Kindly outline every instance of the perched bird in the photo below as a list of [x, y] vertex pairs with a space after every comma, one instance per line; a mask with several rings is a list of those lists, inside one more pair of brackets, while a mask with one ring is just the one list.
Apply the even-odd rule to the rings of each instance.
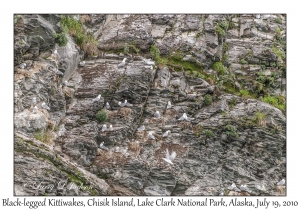
[[126, 104], [119, 101], [118, 104], [119, 106], [124, 107], [125, 105]]
[[112, 125], [110, 125], [109, 130], [109, 131], [113, 131], [114, 130]]
[[256, 19], [260, 19], [260, 14], [256, 14]]
[[241, 191], [249, 191], [249, 187], [248, 189], [247, 185], [241, 185], [240, 188]]
[[115, 152], [120, 152], [120, 148], [118, 146], [115, 148]]
[[38, 107], [36, 105], [33, 109], [33, 113], [37, 113], [38, 109]]
[[222, 191], [219, 195], [219, 196], [223, 196], [224, 194]]
[[66, 130], [64, 125], [63, 123], [60, 127], [58, 134], [60, 136], [64, 135], [64, 134]]
[[160, 114], [159, 111], [156, 111], [154, 115], [155, 118], [160, 118]]
[[168, 134], [172, 131], [168, 130], [161, 136], [163, 137], [167, 137], [168, 135]]
[[107, 129], [107, 127], [105, 123], [102, 127], [102, 132], [105, 132]]
[[183, 120], [190, 121], [196, 119], [194, 118], [187, 117], [186, 113], [185, 113], [177, 120], [181, 120], [179, 121]]
[[148, 65], [155, 65], [155, 62], [150, 60], [151, 59], [144, 59], [144, 62]]
[[56, 68], [55, 73], [59, 75], [63, 75], [63, 73], [57, 69]]
[[104, 147], [104, 143], [103, 141], [100, 145], [100, 148], [104, 150], [108, 150], [108, 149], [105, 145]]
[[138, 131], [144, 131], [145, 130], [145, 126], [144, 125], [140, 126], [137, 130]]
[[172, 102], [168, 101], [166, 108], [169, 109], [172, 107], [171, 103]]
[[283, 179], [277, 183], [277, 186], [281, 186], [285, 184], [285, 179]]
[[239, 192], [242, 191], [236, 187], [235, 183], [232, 183], [232, 185], [228, 187], [227, 188], [227, 189], [232, 190]]
[[85, 61], [81, 61], [80, 63], [79, 61], [79, 66], [81, 66], [81, 67], [85, 66]]
[[177, 152], [173, 151], [170, 156], [168, 149], [166, 149], [166, 158], [162, 158], [163, 160], [172, 165], [173, 165], [172, 161], [176, 158], [176, 153]]
[[33, 97], [32, 102], [33, 106], [34, 105], [37, 103], [36, 98], [37, 97]]
[[151, 139], [155, 140], [156, 139], [154, 135], [153, 136], [153, 131], [150, 131], [148, 134], [148, 138]]
[[58, 53], [56, 48], [53, 53], [55, 55], [59, 57], [60, 58], [59, 54]]
[[127, 100], [124, 101], [126, 107], [127, 106], [133, 106], [133, 105], [127, 102]]
[[92, 100], [92, 102], [96, 102], [100, 100], [101, 96], [101, 95], [100, 93], [97, 97]]
[[67, 80], [66, 82], [65, 80], [62, 84], [65, 86], [69, 85], [68, 84]]
[[111, 108], [108, 102], [106, 102], [106, 109], [111, 109]]
[[44, 101], [41, 106], [42, 106], [42, 108], [49, 110], [50, 110], [50, 109], [49, 105], [48, 107]]
[[18, 66], [22, 69], [26, 68], [27, 64], [26, 63], [22, 63]]
[[127, 58], [124, 58], [120, 64], [118, 64], [118, 67], [122, 67], [125, 66], [125, 62]]

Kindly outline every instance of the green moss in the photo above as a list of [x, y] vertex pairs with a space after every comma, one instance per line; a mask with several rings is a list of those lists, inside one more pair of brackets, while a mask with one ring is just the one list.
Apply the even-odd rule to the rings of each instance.
[[219, 74], [224, 75], [226, 72], [226, 68], [221, 62], [217, 62], [212, 65], [213, 70], [217, 71]]
[[272, 51], [280, 58], [284, 60], [286, 57], [285, 53], [281, 51], [275, 47], [272, 47]]
[[210, 130], [203, 130], [203, 134], [204, 134], [206, 138], [213, 137], [214, 135], [214, 133]]
[[286, 107], [285, 98], [281, 96], [273, 96], [275, 97], [268, 95], [264, 97], [263, 96], [262, 101], [270, 104], [283, 111], [285, 111]]
[[207, 93], [204, 97], [203, 103], [206, 107], [207, 106], [211, 104], [212, 104], [212, 96], [208, 94]]
[[242, 59], [240, 61], [241, 64], [248, 64], [248, 62], [246, 60]]
[[65, 33], [66, 32], [56, 33], [54, 31], [53, 36], [54, 38], [56, 43], [61, 47], [66, 46], [66, 45], [68, 41], [68, 39]]
[[159, 62], [160, 56], [160, 51], [155, 45], [151, 45], [150, 52], [150, 53], [152, 57], [155, 61]]
[[43, 131], [45, 130], [41, 130], [34, 133], [34, 138], [35, 138], [40, 141], [46, 144], [49, 144], [51, 141], [51, 135], [50, 131], [47, 130]]
[[99, 122], [103, 122], [107, 120], [108, 116], [105, 110], [101, 110], [97, 112], [99, 113], [96, 114], [96, 117]]
[[249, 92], [246, 90], [242, 90], [244, 89], [240, 90], [240, 96], [243, 97], [248, 97], [249, 96]]
[[222, 38], [226, 37], [226, 33], [223, 28], [222, 30], [222, 27], [221, 27], [218, 25], [217, 24], [215, 31], [218, 36], [218, 37]]
[[230, 125], [226, 125], [225, 128], [227, 137], [228, 136], [238, 138], [239, 134], [238, 136], [237, 130], [234, 126]]
[[282, 24], [282, 21], [278, 16], [275, 20], [276, 23], [281, 24]]

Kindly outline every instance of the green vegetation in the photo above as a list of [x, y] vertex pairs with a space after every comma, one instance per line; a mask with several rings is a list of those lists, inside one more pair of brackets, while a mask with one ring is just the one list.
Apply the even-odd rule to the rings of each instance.
[[275, 38], [278, 40], [281, 40], [281, 32], [280, 28], [277, 27], [276, 30], [275, 34]]
[[241, 64], [248, 64], [248, 62], [246, 60], [242, 59], [240, 61]]
[[234, 22], [232, 21], [229, 22], [229, 27], [228, 28], [229, 30], [234, 28], [235, 26]]
[[16, 25], [21, 16], [19, 15], [14, 15], [14, 25]]
[[62, 32], [58, 34], [55, 38], [58, 43], [62, 45], [67, 43], [67, 41], [65, 35], [67, 33], [74, 38], [75, 43], [84, 51], [89, 55], [97, 55], [98, 51], [97, 44], [98, 44], [95, 38], [92, 33], [85, 33], [83, 29], [82, 25], [79, 21], [75, 20], [69, 16], [67, 15], [62, 15], [60, 22]]
[[203, 103], [206, 107], [207, 106], [211, 104], [212, 104], [212, 96], [208, 94], [207, 93], [204, 97]]
[[98, 113], [96, 115], [96, 117], [99, 122], [103, 122], [107, 120], [108, 118], [108, 116], [106, 112], [104, 111], [106, 110], [102, 110], [98, 111]]
[[279, 50], [275, 47], [273, 47], [272, 50], [278, 57], [284, 60], [285, 58], [286, 60], [286, 56], [285, 53]]
[[151, 55], [154, 60], [158, 62], [160, 61], [160, 51], [155, 45], [151, 45], [150, 52]]
[[219, 38], [224, 38], [226, 37], [226, 33], [229, 27], [229, 25], [228, 21], [227, 21], [223, 20], [225, 21], [220, 22], [216, 27], [215, 31]]
[[46, 144], [49, 144], [51, 141], [51, 136], [52, 138], [50, 131], [48, 130], [41, 130], [34, 133], [34, 138], [35, 138], [40, 141]]
[[210, 130], [203, 130], [203, 134], [204, 134], [206, 138], [213, 137], [214, 135], [212, 131]]
[[65, 33], [63, 32], [59, 33], [55, 33], [54, 31], [53, 36], [54, 38], [56, 43], [61, 47], [65, 46], [67, 44], [68, 40], [68, 39]]
[[139, 52], [139, 49], [134, 45], [126, 45], [123, 50], [124, 54], [129, 54], [127, 53], [133, 52], [137, 54], [138, 56]]
[[226, 68], [221, 62], [217, 62], [212, 65], [213, 70], [217, 71], [219, 74], [224, 75], [226, 72]]
[[253, 119], [259, 126], [266, 127], [266, 123], [265, 119], [266, 115], [265, 113], [256, 112], [255, 115], [254, 119]]
[[240, 96], [244, 98], [246, 98], [250, 96], [249, 92], [246, 90], [242, 90], [244, 89], [240, 90]]
[[228, 136], [238, 138], [238, 135], [237, 130], [234, 126], [230, 125], [226, 125], [225, 128], [227, 137]]
[[275, 97], [268, 95], [263, 97], [262, 101], [270, 104], [283, 111], [285, 111], [286, 107], [285, 98], [281, 96], [273, 96]]
[[276, 23], [281, 24], [282, 24], [282, 21], [278, 16], [275, 20]]

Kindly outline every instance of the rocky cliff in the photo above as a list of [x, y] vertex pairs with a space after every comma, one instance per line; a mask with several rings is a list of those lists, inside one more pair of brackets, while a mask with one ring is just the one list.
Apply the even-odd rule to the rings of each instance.
[[[14, 74], [14, 157], [14, 195], [220, 195], [285, 195], [285, 186], [278, 186], [277, 182], [286, 177], [286, 130], [285, 101], [286, 17], [282, 15], [257, 14], [251, 15], [118, 15], [19, 15], [15, 15]], [[164, 161], [166, 150], [177, 153], [172, 165]], [[102, 131], [103, 124], [113, 126], [113, 130]], [[191, 120], [178, 120], [185, 113]], [[131, 106], [120, 106], [126, 99]], [[50, 110], [42, 108], [43, 101], [49, 106]], [[124, 58], [128, 58], [123, 66], [118, 66]], [[154, 117], [156, 110], [161, 114], [160, 118]], [[166, 107], [169, 100], [172, 105], [171, 109]], [[92, 102], [100, 94], [100, 101]], [[144, 124], [145, 130], [136, 130]], [[155, 63], [148, 62], [144, 59], [153, 59]], [[243, 189], [240, 185], [247, 185], [247, 190]], [[162, 135], [169, 130], [167, 138]], [[84, 60], [86, 65], [77, 65]], [[151, 132], [155, 139], [148, 138]], [[19, 66], [25, 62], [25, 69]], [[235, 182], [236, 188], [230, 186]], [[99, 147], [103, 141], [105, 146]]]

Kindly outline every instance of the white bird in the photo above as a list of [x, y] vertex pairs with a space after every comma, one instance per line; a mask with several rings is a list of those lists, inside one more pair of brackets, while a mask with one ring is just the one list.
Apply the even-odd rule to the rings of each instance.
[[63, 72], [62, 72], [57, 69], [56, 68], [55, 73], [59, 75], [63, 75]]
[[155, 140], [156, 139], [154, 135], [153, 136], [153, 131], [150, 131], [148, 134], [148, 138], [151, 139]]
[[100, 93], [97, 97], [92, 100], [92, 102], [96, 102], [100, 100], [101, 96], [101, 95]]
[[277, 183], [277, 186], [281, 186], [285, 184], [285, 179], [283, 179]]
[[65, 81], [64, 80], [63, 85], [67, 86], [69, 84], [67, 83], [69, 82]]
[[125, 105], [126, 104], [119, 101], [118, 104], [119, 106], [124, 107]]
[[133, 105], [127, 102], [127, 100], [124, 101], [125, 106], [133, 106]]
[[155, 62], [150, 60], [151, 59], [146, 60], [148, 59], [144, 59], [144, 62], [148, 65], [155, 65]]
[[66, 130], [64, 125], [63, 123], [60, 127], [58, 134], [60, 136], [64, 135], [64, 134]]
[[137, 130], [138, 131], [144, 131], [145, 130], [145, 126], [144, 125], [140, 126]]
[[125, 66], [125, 62], [127, 58], [124, 58], [120, 64], [118, 64], [118, 67], [122, 67]]
[[85, 61], [81, 61], [80, 63], [79, 61], [79, 66], [81, 66], [81, 67], [85, 66]]
[[223, 196], [224, 194], [222, 191], [219, 195], [219, 196]]
[[260, 19], [260, 14], [256, 14], [256, 19]]
[[113, 131], [114, 130], [112, 125], [110, 125], [109, 130], [109, 131]]
[[241, 185], [240, 188], [241, 191], [249, 191], [249, 187], [248, 189], [247, 185]]
[[60, 58], [59, 54], [58, 53], [56, 48], [53, 53], [53, 54], [58, 56]]
[[236, 191], [240, 192], [241, 190], [236, 187], [235, 183], [232, 183], [232, 185], [228, 187], [227, 188], [227, 189]]
[[118, 146], [115, 148], [115, 152], [120, 152], [120, 148]]
[[108, 149], [105, 145], [104, 147], [104, 143], [103, 141], [100, 145], [100, 148], [104, 150], [108, 150]]
[[194, 118], [187, 117], [186, 113], [185, 113], [177, 120], [181, 120], [179, 121], [183, 120], [190, 121], [196, 119]]
[[37, 113], [38, 109], [38, 107], [36, 105], [33, 109], [33, 113]]
[[165, 108], [170, 109], [172, 106], [170, 100], [169, 102], [168, 100], [167, 107]]
[[160, 118], [160, 114], [159, 111], [156, 111], [154, 115], [155, 118]]
[[107, 127], [105, 123], [102, 127], [102, 132], [105, 132], [107, 129]]
[[162, 158], [163, 160], [172, 165], [173, 165], [172, 161], [176, 158], [176, 153], [177, 152], [173, 151], [170, 156], [168, 149], [166, 149], [166, 158]]
[[49, 105], [48, 107], [44, 101], [41, 106], [42, 106], [42, 108], [49, 110], [50, 110], [50, 109]]
[[37, 97], [33, 97], [32, 102], [33, 106], [34, 105], [37, 103], [36, 98]]
[[111, 109], [111, 108], [108, 102], [106, 102], [106, 109]]
[[22, 69], [26, 68], [27, 64], [26, 63], [22, 63], [18, 66]]
[[163, 135], [162, 137], [167, 137], [168, 135], [171, 131], [169, 130], [167, 130]]

